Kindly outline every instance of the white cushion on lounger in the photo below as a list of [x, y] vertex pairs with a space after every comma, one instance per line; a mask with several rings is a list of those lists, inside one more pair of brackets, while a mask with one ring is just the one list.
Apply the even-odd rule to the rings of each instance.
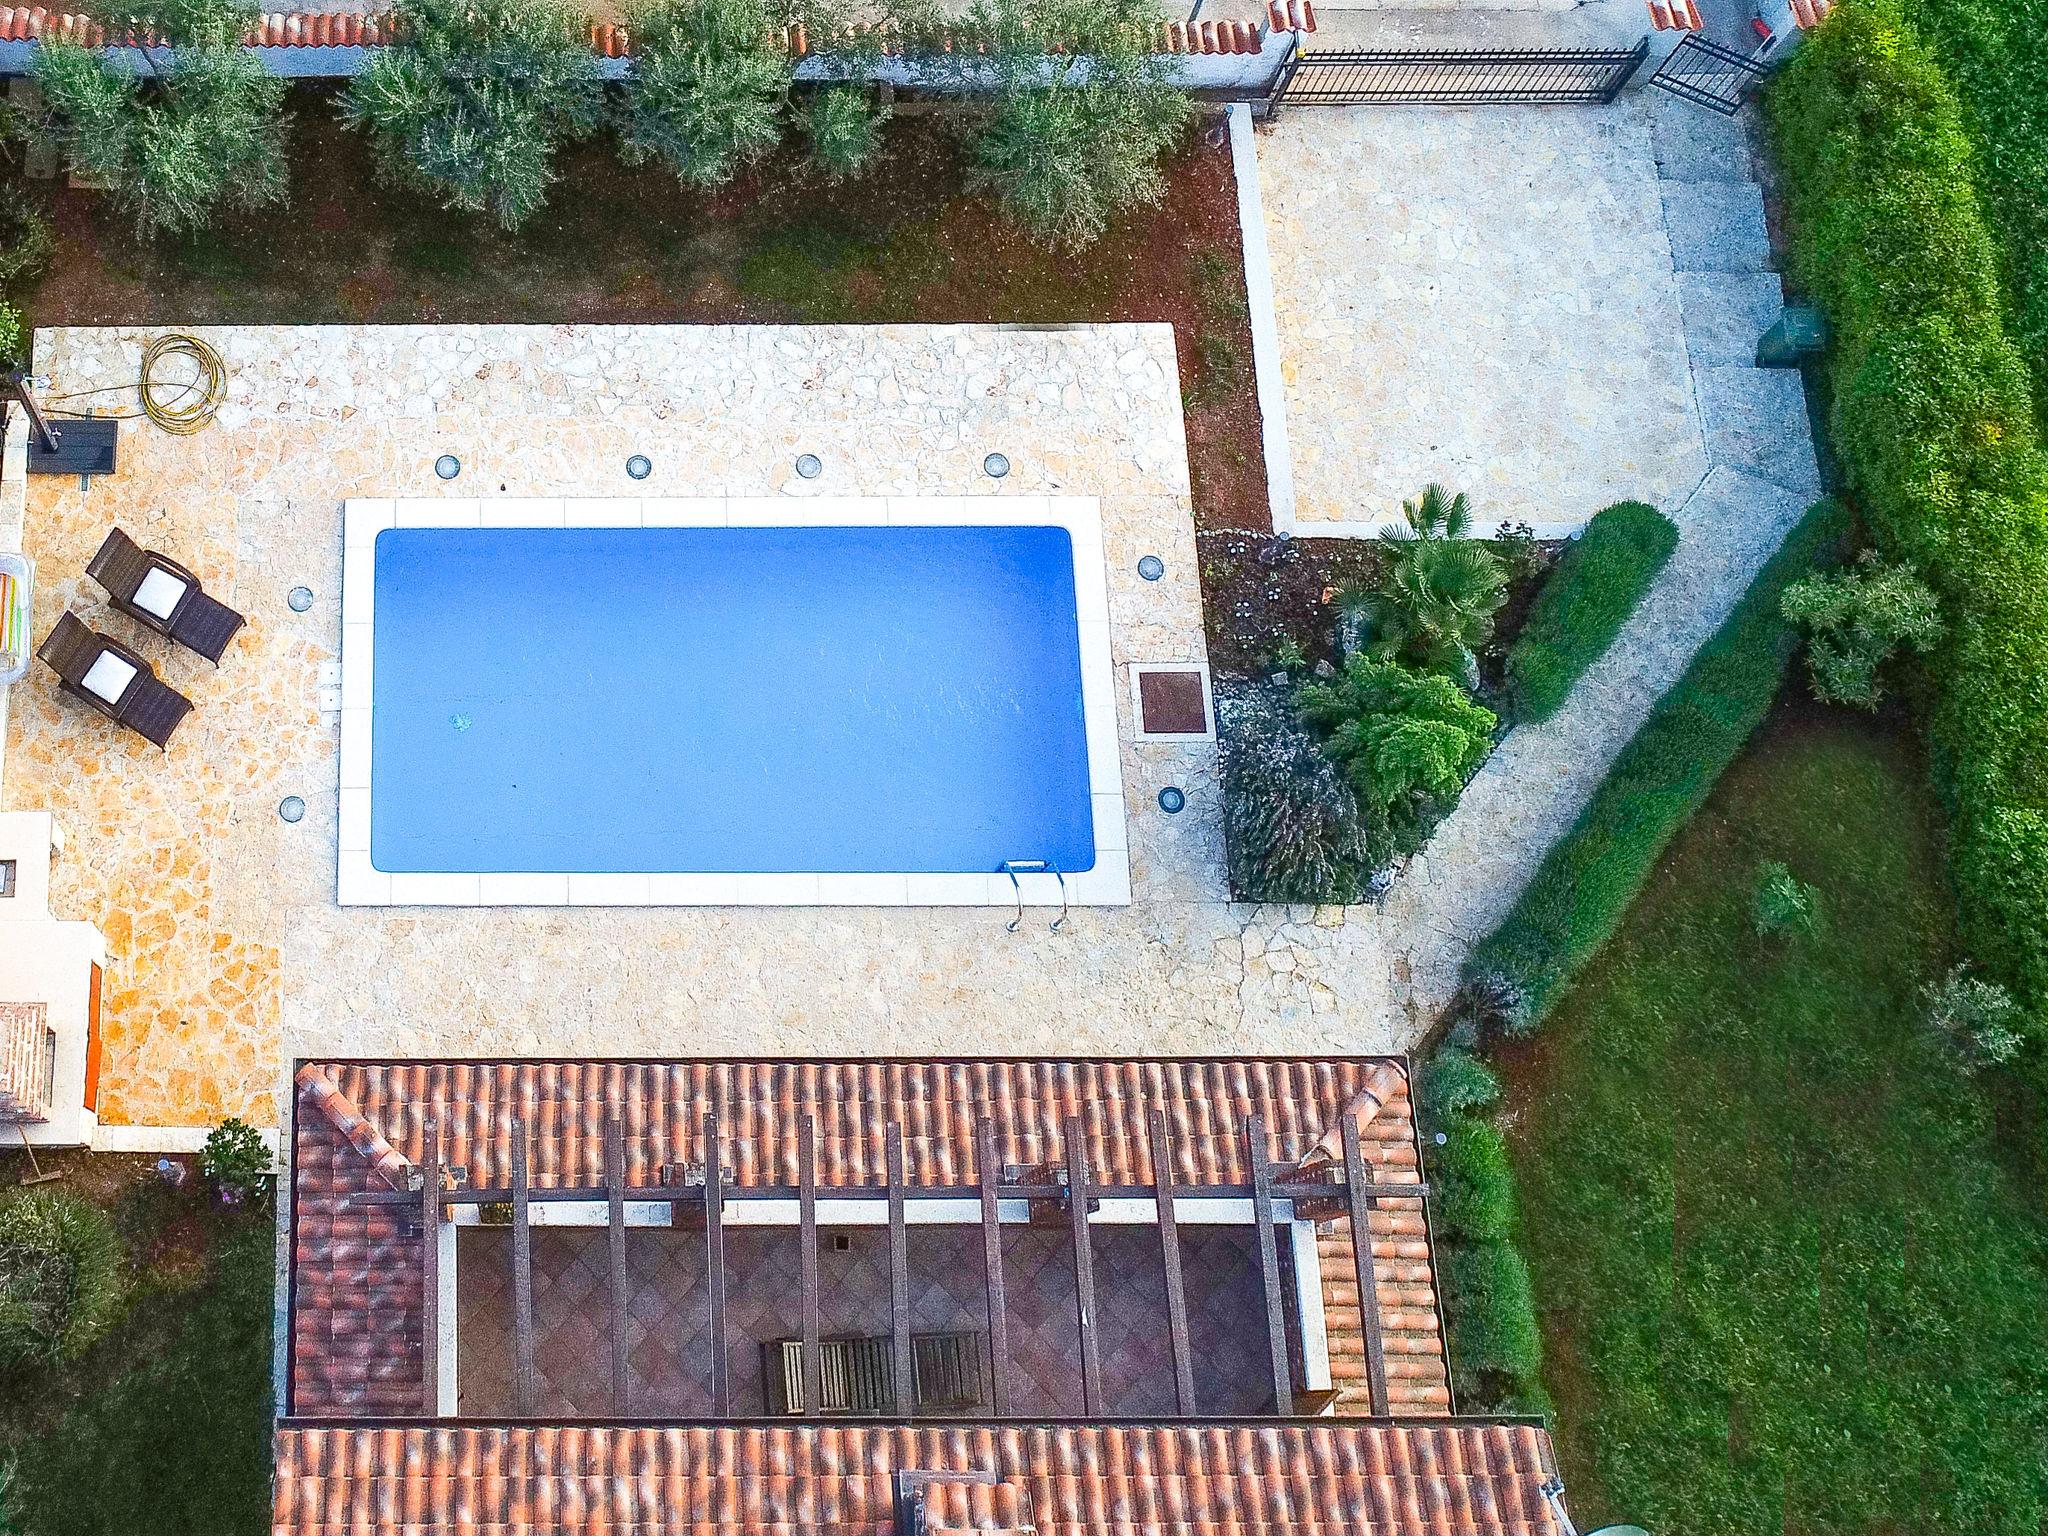
[[161, 619], [168, 620], [187, 590], [187, 582], [153, 566], [143, 578], [132, 600], [134, 605]]
[[102, 652], [95, 660], [81, 681], [83, 687], [110, 704], [117, 705], [137, 673], [137, 667], [112, 652]]

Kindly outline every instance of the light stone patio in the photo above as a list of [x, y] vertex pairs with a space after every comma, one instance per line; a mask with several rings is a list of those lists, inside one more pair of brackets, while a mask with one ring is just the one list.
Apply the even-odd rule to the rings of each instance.
[[1562, 535], [1608, 503], [1628, 496], [1675, 509], [1707, 470], [1646, 106], [1637, 93], [1608, 108], [1308, 108], [1286, 113], [1258, 141], [1260, 185], [1268, 233], [1295, 496], [1292, 517], [1276, 506], [1276, 524], [1301, 534], [1371, 534], [1431, 480], [1469, 492], [1481, 532], [1506, 519]]
[[[41, 477], [29, 485], [23, 542], [38, 562], [37, 634], [68, 608], [136, 645], [198, 705], [164, 756], [59, 696], [40, 666], [10, 700], [0, 806], [55, 810], [71, 838], [51, 896], [58, 915], [98, 921], [109, 941], [102, 1124], [189, 1128], [232, 1112], [271, 1125], [290, 1055], [1147, 1052], [1390, 1050], [1412, 1039], [1373, 912], [1235, 907], [1225, 900], [1213, 747], [1131, 741], [1128, 664], [1205, 659], [1172, 331], [1123, 325], [1082, 328], [234, 328], [202, 332], [228, 362], [229, 399], [213, 427], [183, 440], [134, 422], [122, 430], [122, 473], [92, 485]], [[1035, 911], [1015, 936], [991, 909], [341, 909], [334, 904], [342, 503], [351, 496], [630, 495], [1087, 495], [1101, 498], [1135, 904], [1077, 911], [1059, 934]], [[251, 622], [217, 672], [111, 614], [81, 572], [112, 523], [184, 561]], [[133, 382], [146, 332], [72, 330], [38, 333], [35, 363], [57, 393]], [[1188, 810], [1168, 818], [1154, 800], [1167, 782], [1187, 789]], [[652, 458], [654, 477], [636, 489], [623, 470], [632, 451]], [[807, 449], [826, 462], [818, 482], [798, 481], [792, 460]], [[430, 468], [443, 451], [463, 460], [461, 479], [444, 486]], [[288, 827], [275, 807], [289, 793], [306, 798], [306, 820]], [[1148, 584], [1133, 569], [1146, 552], [1163, 556], [1167, 578]], [[1016, 466], [999, 485], [979, 470], [991, 449]], [[310, 613], [291, 613], [286, 593], [301, 582], [317, 594]]]

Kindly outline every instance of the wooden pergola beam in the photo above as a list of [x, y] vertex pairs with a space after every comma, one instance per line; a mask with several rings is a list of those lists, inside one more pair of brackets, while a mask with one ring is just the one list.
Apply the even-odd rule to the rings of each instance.
[[1077, 1116], [1064, 1121], [1063, 1136], [1068, 1185], [1082, 1373], [1083, 1414], [1094, 1417], [1100, 1410], [1100, 1375], [1092, 1249], [1088, 1220], [1089, 1208], [1089, 1183], [1086, 1150]]
[[904, 1193], [904, 1161], [901, 1125], [892, 1121], [885, 1128], [885, 1155], [888, 1193], [888, 1232], [892, 1379], [897, 1412], [907, 1418], [914, 1416], [916, 1395], [909, 1315], [906, 1215]]
[[1357, 1118], [1346, 1111], [1342, 1119], [1342, 1141], [1358, 1301], [1366, 1351], [1370, 1405], [1373, 1415], [1387, 1415], [1389, 1408], [1382, 1322], [1377, 1296], [1376, 1271], [1369, 1218], [1373, 1197], [1368, 1191]]
[[814, 1116], [801, 1116], [799, 1135], [799, 1208], [802, 1412], [807, 1415], [819, 1413], [822, 1403], [818, 1238], [816, 1218], [816, 1157]]
[[722, 1157], [719, 1148], [717, 1115], [707, 1113], [702, 1120], [705, 1176], [704, 1191], [707, 1292], [711, 1379], [714, 1416], [722, 1418], [730, 1416], [730, 1397], [724, 1261]]
[[980, 1211], [994, 1415], [999, 1418], [1009, 1415], [1009, 1354], [1006, 1293], [998, 1203], [1001, 1169], [997, 1161], [993, 1121], [985, 1115], [978, 1120], [976, 1131], [978, 1173], [980, 1184]]
[[419, 1219], [423, 1245], [422, 1329], [422, 1412], [429, 1417], [439, 1416], [440, 1355], [440, 1230], [442, 1210], [439, 1196], [442, 1179], [440, 1134], [437, 1122], [429, 1119], [425, 1125]]
[[1172, 1148], [1164, 1113], [1156, 1107], [1148, 1112], [1147, 1120], [1157, 1205], [1157, 1216], [1168, 1318], [1168, 1329], [1175, 1377], [1176, 1413], [1192, 1417], [1196, 1409], [1180, 1244], [1172, 1188]]
[[511, 1258], [514, 1299], [515, 1359], [515, 1403], [517, 1415], [530, 1418], [536, 1411], [537, 1396], [532, 1285], [532, 1246], [529, 1201], [528, 1144], [524, 1123], [517, 1115], [511, 1119], [512, 1238]]
[[612, 1406], [615, 1416], [626, 1417], [630, 1411], [628, 1335], [628, 1288], [627, 1281], [623, 1136], [620, 1118], [614, 1113], [606, 1121], [603, 1147], [607, 1202], [607, 1230]]
[[1294, 1410], [1291, 1375], [1274, 1224], [1272, 1177], [1263, 1118], [1254, 1114], [1245, 1120], [1244, 1133], [1253, 1186], [1254, 1221], [1259, 1251], [1276, 1410], [1281, 1416], [1291, 1416]]
[[[1342, 1204], [1349, 1192], [1343, 1181], [1291, 1180], [1277, 1187], [1294, 1202], [1333, 1200]], [[704, 1199], [701, 1186], [657, 1185], [634, 1187], [631, 1197], [635, 1202], [695, 1206]], [[532, 1204], [604, 1203], [607, 1191], [601, 1186], [549, 1186], [530, 1190]], [[445, 1208], [509, 1202], [510, 1186], [448, 1188], [442, 1197]], [[1177, 1185], [1173, 1193], [1179, 1200], [1249, 1199], [1253, 1191], [1249, 1183]], [[998, 1196], [1003, 1199], [1064, 1202], [1070, 1192], [1067, 1184], [999, 1183]], [[751, 1185], [726, 1189], [725, 1202], [795, 1201], [801, 1193], [796, 1185]], [[349, 1208], [416, 1204], [416, 1193], [409, 1190], [371, 1190], [344, 1196]], [[1155, 1199], [1157, 1191], [1152, 1183], [1090, 1184], [1089, 1199]], [[920, 1186], [908, 1196], [914, 1201], [975, 1199], [980, 1191], [977, 1184]], [[1430, 1190], [1424, 1181], [1389, 1184], [1368, 1183], [1366, 1190], [1374, 1198], [1420, 1198]], [[885, 1200], [885, 1185], [830, 1185], [827, 1198], [835, 1200]]]

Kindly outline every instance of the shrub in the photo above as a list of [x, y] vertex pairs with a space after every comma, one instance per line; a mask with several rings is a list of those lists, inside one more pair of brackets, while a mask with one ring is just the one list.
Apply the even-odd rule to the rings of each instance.
[[2011, 1062], [2026, 1043], [2026, 1016], [2005, 987], [1972, 974], [1966, 965], [1955, 966], [1940, 980], [1922, 989], [1928, 1023], [1972, 1068]]
[[[972, 121], [969, 150], [976, 182], [993, 190], [1013, 217], [1034, 237], [1057, 248], [1078, 249], [1096, 241], [1120, 213], [1159, 201], [1166, 184], [1158, 162], [1179, 138], [1193, 111], [1188, 95], [1171, 84], [1166, 66], [1152, 50], [1165, 16], [1153, 0], [975, 0], [966, 25], [986, 39], [996, 87], [991, 110]], [[979, 54], [960, 58], [959, 67], [975, 72], [984, 67]], [[1049, 47], [1081, 60], [1047, 63]]]
[[108, 1217], [89, 1201], [66, 1191], [27, 1188], [0, 1197], [0, 1367], [56, 1363], [76, 1359], [107, 1330], [120, 1303], [119, 1243]]
[[398, 0], [393, 14], [398, 40], [375, 52], [343, 96], [344, 119], [371, 132], [384, 176], [435, 197], [451, 210], [489, 214], [505, 230], [515, 230], [544, 205], [560, 144], [589, 136], [602, 119], [602, 88], [581, 15], [558, 0]]
[[1444, 1232], [1466, 1241], [1506, 1241], [1512, 1237], [1516, 1219], [1515, 1187], [1503, 1136], [1490, 1122], [1462, 1114], [1446, 1122], [1446, 1142], [1437, 1151], [1437, 1216]]
[[1441, 1048], [1433, 1055], [1423, 1068], [1421, 1083], [1421, 1104], [1425, 1119], [1431, 1126], [1443, 1126], [1454, 1116], [1483, 1110], [1499, 1098], [1500, 1086], [1497, 1075], [1477, 1057], [1457, 1048]]
[[1487, 757], [1497, 719], [1446, 676], [1412, 671], [1396, 663], [1353, 654], [1332, 681], [1306, 684], [1296, 696], [1303, 717], [1324, 734], [1327, 752], [1338, 764], [1369, 811], [1385, 819], [1397, 850], [1406, 852], [1418, 847], [1432, 825], [1455, 806], [1467, 779]]
[[1818, 929], [1818, 892], [1811, 884], [1801, 881], [1781, 861], [1767, 861], [1761, 868], [1751, 904], [1752, 925], [1757, 935], [1765, 937], [1781, 937], [1795, 934], [1812, 936]]
[[636, 14], [634, 55], [624, 88], [619, 137], [629, 164], [662, 159], [685, 186], [718, 186], [777, 147], [783, 131], [782, 108], [793, 71], [783, 34], [788, 18], [772, 12], [765, 0], [651, 0]]
[[46, 271], [55, 252], [55, 233], [47, 218], [16, 197], [0, 202], [0, 291], [14, 292], [21, 285], [32, 282]]
[[1789, 587], [1782, 602], [1783, 615], [1805, 633], [1814, 692], [1821, 701], [1873, 708], [1882, 696], [1876, 672], [1902, 644], [1924, 656], [1940, 638], [1943, 627], [1934, 593], [1910, 566], [1886, 564], [1869, 555], [1853, 569], [1813, 575]]
[[1619, 502], [1597, 513], [1565, 553], [1539, 593], [1506, 663], [1507, 684], [1517, 712], [1525, 720], [1544, 720], [1557, 711], [1581, 675], [1605, 653], [1675, 549], [1679, 532], [1669, 518], [1642, 502]]
[[1485, 545], [1469, 539], [1470, 513], [1465, 495], [1450, 496], [1440, 484], [1430, 484], [1417, 502], [1403, 503], [1404, 521], [1386, 524], [1381, 533], [1387, 564], [1375, 589], [1348, 588], [1339, 598], [1340, 611], [1350, 620], [1363, 623], [1372, 635], [1367, 651], [1383, 659], [1398, 659], [1457, 676], [1468, 689], [1478, 686], [1477, 653], [1492, 634], [1495, 615], [1506, 600], [1506, 568], [1500, 556]]
[[272, 1159], [258, 1132], [238, 1118], [228, 1117], [210, 1132], [200, 1153], [200, 1171], [226, 1204], [238, 1204], [252, 1196], [259, 1200], [268, 1193]]
[[1358, 901], [1377, 862], [1353, 790], [1293, 712], [1285, 694], [1268, 688], [1242, 687], [1219, 690], [1217, 703], [1224, 778], [1226, 842], [1233, 891], [1249, 900], [1345, 903]]
[[0, 368], [26, 367], [28, 360], [28, 346], [20, 313], [12, 304], [0, 302]]
[[1833, 320], [1837, 442], [1847, 472], [1887, 558], [1916, 564], [1941, 598], [1949, 630], [1928, 661], [1939, 696], [1933, 722], [1937, 779], [1951, 818], [1951, 869], [1964, 945], [1989, 977], [2007, 986], [2036, 1020], [2048, 1019], [2048, 468], [2036, 441], [2027, 371], [2002, 322], [1998, 262], [1972, 187], [1973, 160], [1953, 92], [1922, 46], [1889, 10], [1850, 0], [1791, 59], [1769, 93], [1801, 276]]
[[1541, 1346], [1529, 1274], [1523, 1258], [1512, 1244], [1498, 1241], [1446, 1246], [1440, 1265], [1447, 1306], [1448, 1352], [1461, 1405], [1467, 1411], [1520, 1397], [1535, 1383], [1540, 1368]]
[[886, 112], [870, 108], [868, 93], [860, 87], [836, 86], [814, 93], [804, 111], [804, 131], [809, 144], [809, 162], [834, 183], [862, 174], [880, 151]]
[[49, 112], [31, 131], [57, 148], [75, 172], [107, 185], [143, 236], [188, 234], [207, 226], [222, 208], [251, 208], [282, 201], [287, 192], [285, 85], [241, 46], [242, 32], [255, 20], [256, 9], [226, 0], [178, 0], [147, 18], [171, 41], [168, 58], [152, 55], [153, 74], [141, 78], [116, 59], [69, 41], [45, 39], [29, 65]]
[[[1846, 516], [1838, 504], [1817, 502], [1754, 580], [1721, 628], [1709, 639], [1621, 753], [1570, 832], [1553, 847], [1506, 919], [1472, 952], [1458, 1009], [1470, 1018], [1476, 998], [1511, 994], [1517, 1006], [1510, 1020], [1516, 1032], [1537, 1026], [1564, 985], [1611, 934], [1671, 837], [1696, 809], [1761, 719], [1782, 684], [1794, 638], [1780, 615], [1780, 597], [1788, 584], [1831, 553], [1844, 536]], [[1483, 1038], [1497, 1020], [1473, 1020]]]

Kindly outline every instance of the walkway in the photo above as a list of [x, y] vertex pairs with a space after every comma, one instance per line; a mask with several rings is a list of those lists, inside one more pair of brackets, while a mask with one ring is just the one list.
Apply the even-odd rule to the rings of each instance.
[[1512, 731], [1388, 899], [1383, 920], [1405, 949], [1393, 961], [1395, 994], [1418, 1027], [1451, 1000], [1468, 949], [1506, 914], [1554, 842], [1571, 827], [1619, 752], [1820, 490], [1798, 374], [1752, 367], [1755, 339], [1783, 304], [1743, 126], [1661, 99], [1647, 104], [1674, 278], [1680, 295], [1691, 381], [1710, 468], [1673, 516], [1682, 531], [1678, 550], [1638, 612], [1552, 720]]

